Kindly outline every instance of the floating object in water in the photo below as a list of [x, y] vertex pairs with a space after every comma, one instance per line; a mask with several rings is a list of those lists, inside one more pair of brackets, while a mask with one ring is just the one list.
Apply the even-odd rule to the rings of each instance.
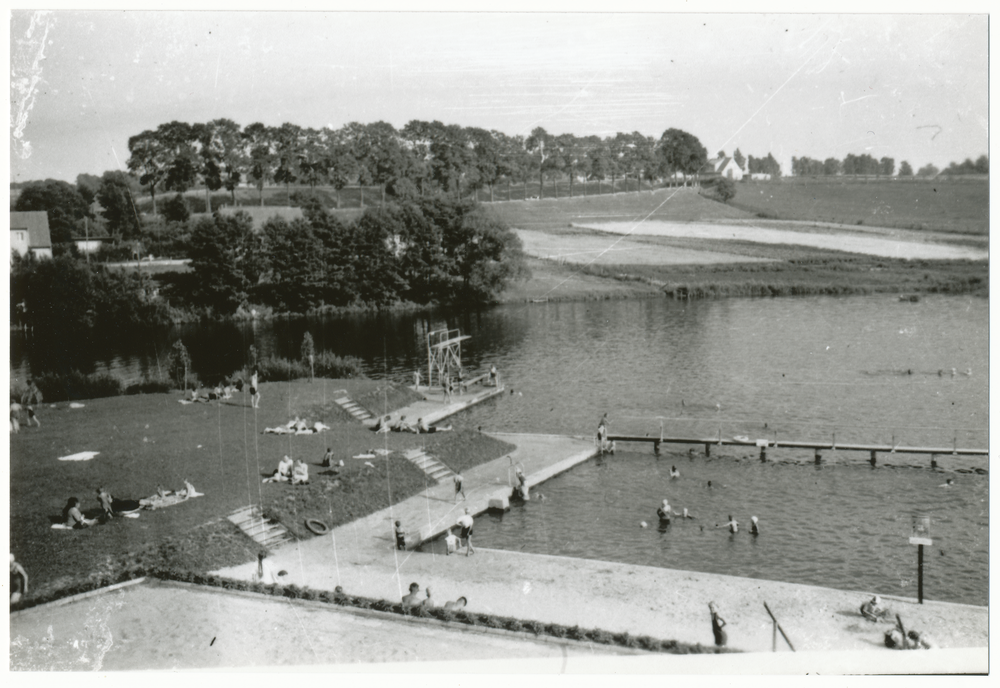
[[85, 461], [93, 458], [101, 452], [96, 451], [86, 451], [62, 457], [58, 457], [60, 461]]

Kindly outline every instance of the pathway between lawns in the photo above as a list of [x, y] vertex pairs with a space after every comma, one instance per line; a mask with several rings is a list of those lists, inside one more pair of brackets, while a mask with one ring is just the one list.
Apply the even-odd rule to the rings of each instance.
[[[521, 464], [530, 484], [536, 484], [593, 456], [593, 441], [577, 438], [546, 435], [494, 434], [518, 447], [513, 453], [464, 472], [467, 500], [455, 504], [452, 484], [437, 485], [397, 505], [332, 530], [328, 535], [281, 547], [267, 560], [271, 571], [287, 570], [282, 582], [329, 590], [340, 584], [347, 593], [398, 601], [412, 581], [431, 589], [437, 604], [467, 596], [469, 609], [527, 619], [706, 644], [713, 642], [707, 603], [715, 601], [727, 623], [730, 647], [751, 651], [772, 651], [772, 624], [762, 604], [767, 601], [797, 650], [884, 650], [881, 637], [888, 625], [868, 623], [857, 611], [869, 594], [772, 581], [616, 563], [477, 548], [474, 555], [445, 555], [437, 542], [421, 551], [401, 551], [394, 548], [393, 522], [400, 519], [407, 530], [423, 529], [425, 535], [445, 531], [468, 508], [473, 515], [483, 512], [496, 492], [509, 489], [508, 480], [512, 464]], [[941, 647], [988, 647], [988, 608], [899, 598], [888, 602], [909, 627], [929, 632]], [[223, 569], [219, 574], [252, 580], [256, 563]]]

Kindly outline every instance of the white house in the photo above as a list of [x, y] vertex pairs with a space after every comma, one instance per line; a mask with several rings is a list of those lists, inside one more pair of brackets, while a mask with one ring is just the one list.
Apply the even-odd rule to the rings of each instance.
[[29, 211], [25, 212], [10, 212], [10, 229], [11, 249], [24, 257], [30, 252], [37, 257], [52, 257], [52, 247], [47, 212], [43, 211]]
[[699, 175], [703, 181], [709, 181], [715, 178], [727, 178], [734, 181], [742, 180], [744, 173], [732, 157], [726, 156], [722, 156], [707, 161], [705, 165], [699, 170]]

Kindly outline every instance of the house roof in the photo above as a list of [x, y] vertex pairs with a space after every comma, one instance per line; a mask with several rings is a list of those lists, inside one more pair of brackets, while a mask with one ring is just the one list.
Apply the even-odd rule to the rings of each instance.
[[47, 248], [52, 248], [47, 211], [22, 211], [20, 212], [10, 212], [10, 230], [28, 230], [28, 249]]

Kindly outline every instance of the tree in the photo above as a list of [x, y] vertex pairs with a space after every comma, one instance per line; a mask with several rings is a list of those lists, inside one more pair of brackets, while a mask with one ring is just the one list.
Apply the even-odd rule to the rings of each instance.
[[240, 177], [239, 163], [240, 137], [239, 126], [231, 120], [223, 118], [211, 121], [206, 124], [193, 126], [192, 131], [199, 144], [200, 162], [199, 171], [206, 186], [206, 211], [212, 213], [211, 193], [225, 186], [231, 191], [235, 203], [234, 191]]
[[246, 126], [241, 135], [244, 142], [247, 161], [247, 176], [249, 180], [253, 181], [258, 190], [260, 205], [263, 206], [263, 189], [265, 184], [273, 179], [277, 163], [277, 159], [274, 150], [272, 130], [263, 124], [258, 122]]
[[537, 172], [539, 176], [539, 198], [543, 197], [543, 185], [544, 175], [548, 167], [548, 161], [552, 154], [550, 142], [552, 138], [544, 128], [540, 127], [536, 127], [525, 141], [525, 145], [526, 149], [530, 155], [530, 162], [532, 170]]
[[939, 173], [939, 169], [934, 165], [928, 162], [928, 164], [920, 168], [917, 173], [917, 177], [924, 177], [928, 178], [937, 176]]
[[189, 124], [182, 122], [174, 121], [158, 126], [155, 135], [164, 150], [166, 160], [164, 188], [182, 193], [196, 184], [200, 166], [197, 135], [198, 131]]
[[299, 178], [304, 181], [313, 189], [327, 178], [327, 164], [329, 159], [327, 148], [329, 141], [329, 129], [319, 130], [310, 128], [303, 130], [300, 140], [297, 163], [297, 171]]
[[314, 371], [315, 349], [313, 337], [307, 330], [303, 337], [301, 348], [301, 357], [304, 362], [308, 362], [310, 366], [310, 382], [312, 382], [314, 377]]
[[914, 173], [912, 168], [910, 164], [906, 161], [901, 161], [898, 177], [912, 177]]
[[69, 242], [75, 233], [76, 223], [89, 213], [87, 202], [75, 187], [64, 181], [50, 179], [40, 182], [33, 182], [23, 188], [14, 205], [14, 211], [47, 211], [51, 239], [54, 244]]
[[839, 160], [833, 157], [830, 157], [823, 161], [823, 174], [827, 176], [835, 176], [841, 173], [841, 164]]
[[719, 178], [714, 184], [714, 192], [717, 198], [724, 203], [727, 203], [736, 196], [736, 188], [735, 184], [731, 179], [725, 178]]
[[184, 198], [181, 194], [177, 194], [172, 198], [168, 200], [164, 207], [164, 217], [169, 222], [184, 223], [188, 221], [190, 217], [190, 212], [185, 202]]
[[737, 165], [742, 171], [746, 171], [745, 162], [746, 164], [746, 159], [744, 155], [740, 151], [738, 147], [734, 153], [733, 158]]
[[707, 161], [707, 151], [697, 138], [691, 134], [682, 130], [672, 128], [666, 130], [660, 139], [657, 150], [663, 161], [665, 171], [672, 176], [679, 172], [683, 175], [687, 185], [687, 176], [697, 174]]
[[248, 303], [267, 267], [267, 255], [263, 253], [258, 233], [254, 231], [252, 218], [242, 210], [234, 215], [215, 214], [198, 222], [191, 234], [189, 253], [196, 288], [192, 296], [197, 304], [209, 307], [221, 314], [233, 313], [239, 305]]
[[301, 127], [287, 122], [272, 131], [274, 146], [274, 152], [276, 159], [276, 167], [274, 173], [274, 179], [277, 184], [286, 184], [286, 202], [290, 206], [290, 184], [298, 179], [298, 165], [303, 137]]
[[95, 201], [97, 192], [101, 182], [101, 178], [91, 174], [82, 173], [77, 175], [76, 182], [76, 188], [85, 202], [89, 207]]
[[601, 181], [612, 174], [612, 166], [610, 158], [610, 151], [606, 141], [602, 140], [595, 136], [591, 138], [588, 144], [587, 156], [589, 163], [590, 174], [589, 178], [598, 180], [598, 193], [601, 194]]
[[156, 215], [156, 186], [164, 181], [167, 173], [168, 153], [157, 132], [146, 130], [137, 135], [130, 137], [128, 141], [130, 156], [127, 162], [128, 169], [138, 177], [140, 184], [148, 188], [152, 202], [152, 214]]
[[377, 184], [381, 189], [382, 203], [385, 199], [385, 187], [392, 180], [401, 176], [404, 159], [403, 150], [396, 132], [391, 124], [381, 121], [367, 125], [348, 124], [354, 149], [354, 155], [358, 162], [359, 184]]
[[989, 163], [988, 156], [982, 155], [976, 159], [975, 164], [975, 171], [980, 174], [989, 174]]
[[103, 208], [103, 215], [111, 232], [127, 240], [138, 238], [141, 226], [132, 196], [127, 175], [119, 171], [108, 171], [101, 177], [101, 183], [96, 196], [98, 201]]
[[879, 174], [883, 176], [892, 176], [895, 170], [895, 159], [885, 156], [880, 159], [877, 169]]
[[189, 352], [181, 339], [178, 339], [172, 346], [168, 367], [168, 374], [178, 387], [182, 387], [186, 392], [186, 385], [188, 374], [191, 364], [191, 360]]
[[500, 133], [479, 128], [471, 127], [466, 130], [466, 136], [472, 145], [473, 163], [476, 172], [475, 179], [476, 187], [488, 186], [490, 191], [490, 203], [494, 201], [494, 185], [504, 177], [504, 171], [501, 140], [498, 135]]
[[268, 303], [285, 311], [303, 313], [322, 304], [323, 288], [326, 273], [321, 246], [317, 240], [310, 223], [304, 219], [296, 219], [290, 223], [278, 216], [265, 222], [262, 231], [266, 238], [267, 251], [270, 269], [263, 287]]

